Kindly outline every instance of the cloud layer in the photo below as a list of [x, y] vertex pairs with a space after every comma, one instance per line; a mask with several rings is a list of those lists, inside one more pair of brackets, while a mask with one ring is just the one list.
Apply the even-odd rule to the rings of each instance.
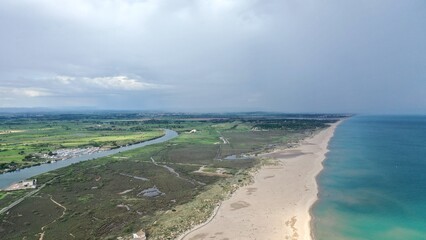
[[422, 100], [426, 92], [426, 54], [424, 25], [426, 13], [426, 4], [423, 0], [405, 1], [388, 0], [370, 1], [355, 1], [273, 0], [269, 1], [251, 0], [178, 0], [174, 1], [156, 0], [39, 0], [0, 1], [0, 28], [3, 36], [0, 40], [0, 107], [29, 106], [43, 107], [84, 106], [102, 108], [137, 109], [190, 110], [200, 111], [263, 110], [305, 112], [426, 112], [426, 102]]
[[168, 88], [168, 86], [144, 82], [134, 79], [129, 78], [126, 76], [97, 77], [92, 78], [88, 77], [82, 77], [58, 76], [52, 80], [56, 81], [61, 84], [66, 85], [67, 88], [74, 86], [79, 88], [83, 88], [87, 90], [95, 90], [100, 89], [104, 90], [133, 91], [143, 90], [158, 89], [163, 89]]

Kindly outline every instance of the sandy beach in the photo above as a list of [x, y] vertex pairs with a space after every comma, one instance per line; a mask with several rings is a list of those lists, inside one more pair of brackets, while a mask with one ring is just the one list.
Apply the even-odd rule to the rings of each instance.
[[219, 240], [252, 239], [265, 240], [269, 239], [304, 240], [311, 239], [310, 220], [310, 209], [316, 200], [318, 191], [316, 177], [323, 168], [322, 163], [328, 150], [328, 142], [332, 138], [338, 122], [310, 138], [303, 140], [298, 147], [287, 149], [278, 149], [260, 156], [276, 160], [276, 164], [262, 167], [255, 175], [253, 184], [240, 188], [228, 199], [222, 202], [211, 219], [201, 226], [199, 226], [181, 238], [187, 240], [214, 239]]

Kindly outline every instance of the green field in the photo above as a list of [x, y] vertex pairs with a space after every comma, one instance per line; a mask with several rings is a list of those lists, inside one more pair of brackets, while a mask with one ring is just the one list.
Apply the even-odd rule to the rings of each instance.
[[[43, 159], [29, 157], [37, 154], [48, 153], [58, 149], [71, 148], [99, 147], [112, 148], [129, 144], [133, 144], [162, 136], [163, 132], [160, 128], [146, 124], [141, 121], [124, 122], [115, 120], [97, 119], [69, 119], [65, 117], [53, 120], [33, 118], [13, 118], [0, 121], [0, 172], [6, 169], [11, 169], [24, 168], [47, 160]], [[144, 128], [139, 127], [144, 125]]]
[[[272, 121], [244, 116], [224, 118], [193, 118], [173, 115], [160, 117], [147, 121], [139, 127], [144, 129], [167, 128], [178, 131], [180, 135], [176, 138], [164, 143], [153, 145], [90, 161], [83, 162], [36, 177], [40, 184], [56, 178], [37, 194], [25, 200], [6, 214], [0, 216], [0, 239], [38, 239], [42, 232], [45, 239], [114, 239], [120, 236], [127, 237], [132, 233], [143, 229], [151, 239], [172, 239], [193, 225], [203, 221], [210, 215], [215, 205], [223, 199], [239, 185], [248, 183], [251, 179], [250, 170], [261, 163], [256, 154], [267, 149], [293, 143], [325, 127], [330, 120], [296, 120], [276, 119]], [[162, 194], [155, 197], [143, 196], [144, 191], [155, 186]], [[235, 160], [223, 160], [230, 155], [237, 155], [251, 153], [249, 158]], [[8, 204], [0, 202], [0, 209]], [[226, 174], [215, 174], [219, 169]], [[206, 172], [197, 171], [205, 166]], [[196, 133], [188, 133], [193, 129], [197, 129]], [[54, 203], [60, 203], [66, 210]], [[227, 139], [225, 144], [221, 138]]]

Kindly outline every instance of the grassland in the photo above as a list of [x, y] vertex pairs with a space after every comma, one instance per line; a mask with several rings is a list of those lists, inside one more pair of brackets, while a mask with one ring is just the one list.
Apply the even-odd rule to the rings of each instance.
[[141, 121], [124, 122], [111, 119], [69, 119], [66, 115], [52, 120], [43, 118], [12, 118], [0, 120], [0, 173], [7, 169], [13, 170], [28, 167], [46, 161], [46, 159], [29, 156], [37, 156], [37, 154], [45, 154], [59, 149], [76, 148], [95, 147], [112, 148], [144, 141], [158, 137], [163, 135], [163, 131], [159, 128], [148, 126]]
[[[172, 239], [193, 225], [204, 221], [211, 213], [215, 206], [239, 185], [248, 183], [251, 179], [249, 171], [260, 163], [255, 154], [278, 145], [292, 144], [322, 128], [332, 120], [296, 120], [276, 119], [272, 121], [244, 116], [224, 118], [223, 116], [213, 118], [178, 116], [162, 116], [143, 122], [138, 128], [147, 130], [155, 128], [169, 128], [180, 132], [179, 137], [167, 142], [137, 149], [111, 156], [77, 164], [38, 176], [39, 184], [55, 179], [37, 194], [25, 200], [6, 214], [0, 216], [0, 239], [38, 239], [42, 232], [45, 239], [117, 239], [117, 237], [129, 237], [131, 233], [143, 229], [151, 239]], [[153, 197], [143, 196], [143, 191], [155, 186], [163, 194]], [[232, 160], [223, 160], [227, 155], [251, 154], [248, 158]], [[198, 170], [203, 168], [207, 170], [204, 174]], [[193, 129], [197, 129], [196, 133], [188, 133]], [[214, 174], [218, 169], [222, 170], [220, 174]], [[131, 119], [123, 122], [127, 123], [135, 121]], [[60, 203], [66, 210], [54, 203]]]

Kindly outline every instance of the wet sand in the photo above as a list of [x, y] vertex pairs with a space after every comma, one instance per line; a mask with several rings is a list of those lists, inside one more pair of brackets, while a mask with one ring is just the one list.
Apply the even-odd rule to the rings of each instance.
[[310, 217], [310, 208], [317, 199], [318, 188], [316, 182], [316, 177], [322, 169], [322, 163], [328, 151], [327, 147], [337, 125], [333, 124], [332, 126], [301, 142], [299, 146], [291, 149], [278, 149], [270, 153], [261, 155], [260, 157], [276, 159], [276, 165], [269, 165], [261, 168], [255, 175], [253, 184], [240, 188], [228, 199], [222, 202], [211, 219], [206, 223], [199, 226], [179, 239], [191, 240], [212, 239], [219, 240], [252, 239], [265, 240], [269, 239], [300, 240], [311, 239]]

